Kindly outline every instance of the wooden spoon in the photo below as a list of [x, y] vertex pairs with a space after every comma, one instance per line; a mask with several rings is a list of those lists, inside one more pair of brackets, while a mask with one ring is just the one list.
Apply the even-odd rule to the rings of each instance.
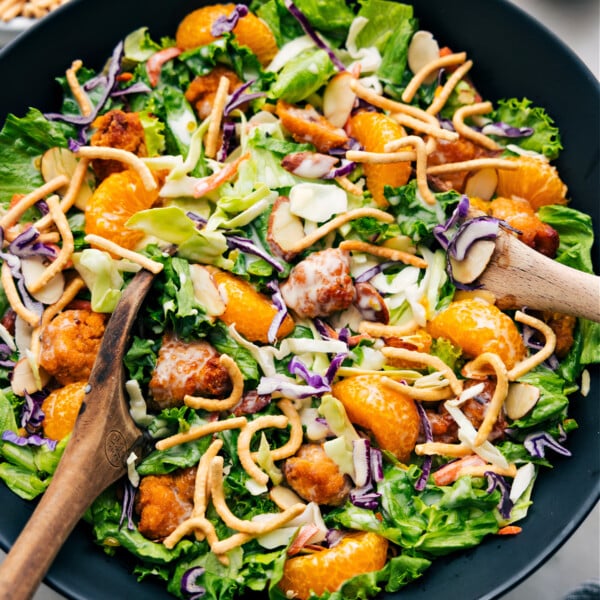
[[555, 311], [600, 322], [600, 277], [571, 268], [545, 256], [523, 243], [513, 235], [501, 230], [495, 242], [495, 249], [487, 266], [477, 281], [482, 287], [495, 295], [497, 304], [501, 309], [524, 308]]
[[[548, 310], [596, 321], [600, 321], [600, 278], [556, 262], [523, 243], [513, 234], [500, 227], [495, 239], [479, 239], [470, 246], [463, 260], [450, 259], [454, 279], [465, 284], [473, 284], [494, 294], [497, 306], [502, 309], [521, 309]], [[479, 211], [469, 207], [468, 217], [474, 219], [484, 215]]]
[[111, 484], [125, 474], [127, 459], [133, 448], [141, 442], [142, 434], [130, 417], [124, 391], [125, 378], [123, 357], [128, 345], [129, 333], [138, 310], [151, 285], [154, 275], [147, 271], [140, 271], [126, 288], [116, 309], [111, 316], [104, 334], [101, 346], [88, 382], [88, 388], [73, 433], [50, 484], [27, 523], [0, 567], [0, 599], [23, 600], [32, 597], [64, 542], [93, 500]]

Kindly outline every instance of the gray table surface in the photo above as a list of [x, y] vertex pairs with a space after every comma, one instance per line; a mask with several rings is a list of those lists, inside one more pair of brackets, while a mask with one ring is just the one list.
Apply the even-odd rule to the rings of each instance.
[[[600, 578], [600, 505], [598, 505], [570, 539], [553, 557], [521, 584], [504, 596], [502, 600], [560, 600], [582, 582]], [[552, 31], [580, 57], [596, 77], [599, 77], [600, 52], [599, 48], [600, 26], [600, 2], [596, 0], [511, 0], [515, 4], [530, 14]], [[63, 596], [43, 584], [35, 595], [33, 600], [65, 600]], [[5, 556], [0, 551], [0, 560]]]

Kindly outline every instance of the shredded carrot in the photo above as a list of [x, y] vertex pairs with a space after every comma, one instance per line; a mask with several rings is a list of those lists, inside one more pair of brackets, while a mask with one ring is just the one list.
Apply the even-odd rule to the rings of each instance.
[[459, 459], [448, 464], [442, 467], [433, 473], [433, 479], [435, 484], [439, 486], [449, 485], [455, 481], [461, 476], [463, 468], [468, 467], [486, 465], [485, 461], [477, 455], [473, 454]]
[[520, 526], [512, 525], [508, 525], [498, 530], [497, 534], [500, 535], [516, 535], [520, 533], [521, 533], [522, 529]]
[[239, 166], [242, 162], [250, 157], [250, 153], [246, 153], [230, 163], [226, 163], [221, 170], [206, 177], [197, 182], [194, 187], [194, 197], [197, 198], [202, 196], [215, 189], [225, 182], [233, 178], [237, 172]]

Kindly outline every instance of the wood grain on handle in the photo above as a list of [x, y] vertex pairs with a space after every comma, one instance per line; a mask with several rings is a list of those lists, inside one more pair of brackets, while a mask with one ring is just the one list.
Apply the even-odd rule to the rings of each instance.
[[484, 273], [479, 277], [478, 282], [495, 295], [499, 308], [526, 308], [555, 311], [600, 322], [600, 278], [563, 265], [528, 247], [511, 234], [501, 232], [496, 241], [496, 249]]
[[151, 285], [153, 274], [142, 270], [128, 286], [108, 323], [86, 390], [86, 394], [71, 437], [50, 484], [23, 530], [8, 553], [0, 568], [0, 600], [26, 600], [32, 597], [63, 544], [86, 510], [97, 496], [126, 472], [126, 462], [129, 452], [141, 438], [141, 433], [130, 417], [124, 391], [124, 375], [123, 358], [128, 342], [128, 335], [139, 307]]

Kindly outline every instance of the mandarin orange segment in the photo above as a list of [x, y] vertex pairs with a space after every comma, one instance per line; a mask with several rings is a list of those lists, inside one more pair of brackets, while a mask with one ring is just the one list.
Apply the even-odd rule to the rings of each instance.
[[346, 535], [335, 547], [310, 554], [289, 558], [285, 563], [283, 576], [279, 585], [288, 598], [308, 599], [312, 593], [319, 596], [327, 592], [335, 592], [347, 580], [357, 575], [377, 571], [385, 567], [388, 545], [388, 540], [372, 532], [362, 532]]
[[511, 369], [514, 365], [525, 357], [526, 351], [522, 338], [513, 320], [494, 305], [477, 298], [470, 298], [452, 302], [445, 310], [436, 315], [428, 324], [428, 330], [434, 338], [445, 338], [462, 349], [465, 355], [470, 358], [474, 358], [485, 352], [490, 352], [498, 354], [504, 363], [507, 369]]
[[285, 129], [289, 132], [296, 141], [312, 143], [319, 152], [327, 153], [330, 149], [343, 147], [349, 142], [348, 137], [343, 129], [334, 126], [322, 115], [315, 110], [310, 104], [303, 108], [288, 103], [283, 100], [279, 99], [276, 105], [276, 113]]
[[[348, 125], [348, 134], [354, 138], [369, 152], [384, 152], [386, 144], [405, 135], [404, 129], [395, 121], [383, 113], [368, 111], [360, 111], [350, 118]], [[384, 195], [384, 187], [388, 185], [394, 187], [404, 186], [408, 181], [411, 173], [411, 162], [400, 162], [388, 164], [374, 164], [366, 163], [362, 165], [366, 179], [366, 185], [378, 206], [385, 207], [388, 203]]]
[[158, 198], [157, 190], [148, 191], [137, 173], [131, 170], [125, 170], [110, 175], [100, 183], [89, 200], [85, 212], [85, 233], [99, 235], [129, 249], [134, 249], [144, 236], [142, 232], [127, 228], [125, 224], [130, 217], [139, 211], [150, 208]]
[[[200, 8], [186, 15], [180, 23], [176, 32], [176, 46], [182, 49], [186, 50], [210, 44], [217, 39], [211, 33], [211, 27], [219, 17], [229, 17], [235, 8], [235, 4], [225, 4], [223, 5], [211, 5]], [[239, 20], [233, 31], [234, 36], [239, 44], [248, 47], [258, 58], [262, 65], [268, 64], [274, 57], [278, 50], [277, 44], [274, 35], [264, 21], [250, 12]]]
[[[249, 341], [254, 342], [269, 343], [268, 336], [268, 331], [272, 321], [277, 313], [277, 309], [271, 301], [269, 297], [258, 292], [250, 283], [227, 272], [216, 270], [211, 270], [213, 278], [224, 300], [226, 309], [218, 318], [228, 325], [235, 325], [236, 330]], [[288, 313], [278, 330], [277, 337], [280, 339], [290, 334], [294, 328], [294, 322]]]
[[411, 453], [416, 443], [420, 424], [419, 416], [413, 399], [401, 393], [386, 386], [379, 375], [359, 375], [340, 380], [332, 388], [332, 393], [344, 406], [351, 422], [371, 432], [382, 449], [392, 452], [401, 462], [408, 462]]
[[516, 170], [498, 169], [498, 183], [496, 191], [497, 195], [509, 198], [516, 196], [526, 199], [536, 212], [542, 206], [553, 204], [567, 204], [567, 187], [560, 178], [557, 169], [548, 162], [544, 160], [526, 156], [513, 159], [519, 161], [519, 166]]
[[72, 431], [85, 395], [86, 380], [72, 383], [51, 392], [44, 400], [42, 404], [42, 409], [44, 413], [43, 429], [46, 437], [55, 440], [61, 440]]

